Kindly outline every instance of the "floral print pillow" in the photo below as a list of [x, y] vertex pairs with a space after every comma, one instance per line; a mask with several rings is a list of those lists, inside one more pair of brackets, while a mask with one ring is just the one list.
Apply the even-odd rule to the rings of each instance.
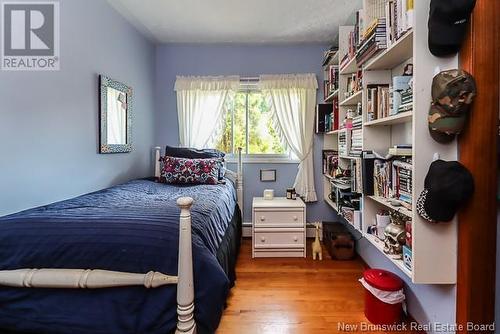
[[218, 159], [194, 159], [180, 158], [165, 156], [162, 160], [161, 177], [161, 181], [166, 183], [185, 184], [218, 184], [219, 168], [219, 163]]

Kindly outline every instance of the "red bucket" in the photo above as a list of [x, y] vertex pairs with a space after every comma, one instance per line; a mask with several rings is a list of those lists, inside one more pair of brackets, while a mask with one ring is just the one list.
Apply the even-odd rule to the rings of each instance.
[[[389, 325], [399, 323], [402, 318], [402, 302], [394, 304], [387, 303], [381, 300], [365, 288], [365, 317], [372, 323], [378, 325]], [[365, 282], [372, 287], [382, 291], [393, 292], [401, 290], [403, 287], [403, 281], [396, 275], [387, 271], [379, 269], [370, 269], [365, 271], [363, 275]]]

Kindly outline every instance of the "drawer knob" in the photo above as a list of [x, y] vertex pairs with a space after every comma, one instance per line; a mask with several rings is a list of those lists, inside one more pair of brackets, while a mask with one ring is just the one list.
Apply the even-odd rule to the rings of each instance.
[[293, 239], [296, 243], [298, 241], [298, 237], [296, 236], [295, 235]]
[[265, 237], [261, 237], [261, 242], [265, 242], [266, 238], [265, 240]]
[[265, 221], [265, 217], [263, 216], [261, 216], [260, 219], [261, 221]]
[[298, 220], [298, 217], [297, 216], [293, 216], [293, 220], [296, 221]]

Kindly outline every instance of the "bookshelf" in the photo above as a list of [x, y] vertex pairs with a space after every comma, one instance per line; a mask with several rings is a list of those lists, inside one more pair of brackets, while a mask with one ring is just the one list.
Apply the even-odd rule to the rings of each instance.
[[339, 90], [337, 89], [330, 94], [324, 99], [325, 103], [329, 103], [333, 102], [334, 98], [338, 96], [338, 92]]
[[[388, 47], [377, 52], [359, 65], [354, 56], [348, 59], [344, 56], [351, 51], [349, 43], [359, 26], [359, 35], [363, 38], [362, 32], [374, 19], [384, 17], [386, 0], [363, 0], [364, 9], [356, 14], [362, 19], [356, 25], [340, 26], [338, 48], [335, 61], [339, 64], [339, 81], [337, 90], [339, 126], [342, 127], [343, 121], [360, 104], [362, 119], [361, 125], [362, 151], [372, 151], [385, 155], [390, 147], [403, 144], [412, 145], [411, 166], [411, 203], [401, 207], [384, 197], [368, 193], [362, 188], [361, 207], [361, 227], [354, 226], [371, 246], [370, 250], [385, 255], [397, 269], [417, 284], [455, 284], [457, 267], [457, 224], [455, 220], [449, 223], [430, 224], [422, 219], [416, 212], [416, 201], [423, 188], [425, 177], [435, 154], [444, 160], [457, 160], [457, 143], [443, 145], [434, 141], [428, 133], [427, 116], [430, 103], [432, 78], [439, 71], [458, 67], [458, 57], [438, 58], [431, 55], [427, 47], [427, 25], [430, 0], [415, 1], [412, 14], [407, 16], [408, 30], [391, 43], [387, 43]], [[384, 252], [384, 242], [374, 235], [368, 233], [369, 227], [375, 224], [376, 214], [382, 210], [396, 210], [411, 219], [412, 249], [412, 270], [408, 269], [402, 261], [392, 258]], [[374, 87], [387, 87], [394, 88], [395, 77], [401, 76], [407, 64], [413, 64], [412, 99], [404, 105], [405, 109], [401, 109], [396, 113], [390, 108], [389, 113], [374, 114], [371, 109]], [[350, 154], [352, 129], [341, 128], [324, 134], [323, 148], [339, 150], [341, 138], [347, 138], [347, 149], [339, 153], [338, 164], [346, 168], [361, 158]], [[336, 212], [339, 206], [329, 198], [332, 176], [324, 176], [324, 201]], [[347, 93], [348, 80], [359, 73], [362, 78], [361, 89], [353, 94]]]
[[411, 122], [413, 117], [413, 112], [411, 111], [407, 111], [409, 112], [403, 112], [396, 115], [390, 116], [383, 118], [371, 121], [365, 122], [364, 125], [365, 127], [370, 126], [387, 126], [404, 123]]
[[341, 102], [340, 101], [339, 106], [351, 106], [356, 105], [362, 101], [362, 95], [363, 91], [361, 90], [359, 90]]

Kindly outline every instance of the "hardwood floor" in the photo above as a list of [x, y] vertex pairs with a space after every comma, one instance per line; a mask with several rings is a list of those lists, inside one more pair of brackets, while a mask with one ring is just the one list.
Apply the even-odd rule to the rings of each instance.
[[[361, 328], [348, 330], [339, 328], [343, 324], [361, 326], [361, 323], [369, 324], [364, 315], [364, 290], [358, 280], [362, 275], [364, 264], [359, 258], [352, 261], [333, 261], [323, 250], [323, 261], [313, 261], [310, 255], [310, 244], [307, 249], [308, 259], [296, 258], [251, 259], [251, 239], [244, 239], [237, 265], [237, 281], [228, 300], [228, 306], [224, 313], [217, 334], [231, 333], [246, 334], [315, 333], [362, 332]], [[364, 332], [377, 333], [376, 331], [365, 330]]]

